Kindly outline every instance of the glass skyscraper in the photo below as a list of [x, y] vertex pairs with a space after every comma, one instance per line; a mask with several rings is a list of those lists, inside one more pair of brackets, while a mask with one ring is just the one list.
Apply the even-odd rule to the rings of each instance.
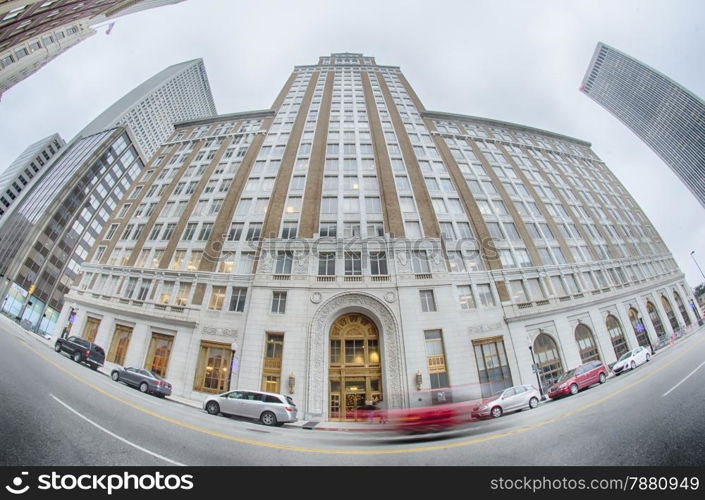
[[588, 96], [610, 112], [629, 128], [657, 154], [676, 174], [705, 208], [705, 101], [666, 76], [641, 62], [603, 43], [598, 43], [580, 88]]

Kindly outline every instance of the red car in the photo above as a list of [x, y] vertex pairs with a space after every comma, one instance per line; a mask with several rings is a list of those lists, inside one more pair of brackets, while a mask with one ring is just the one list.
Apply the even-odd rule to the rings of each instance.
[[447, 430], [467, 421], [470, 413], [467, 403], [450, 403], [433, 406], [426, 406], [413, 408], [393, 410], [387, 410], [386, 415], [387, 421], [395, 431], [406, 434], [432, 432]]
[[563, 374], [549, 389], [548, 394], [549, 398], [554, 399], [568, 395], [574, 395], [581, 390], [597, 383], [601, 384], [605, 382], [607, 377], [608, 371], [602, 362], [596, 360], [584, 364]]

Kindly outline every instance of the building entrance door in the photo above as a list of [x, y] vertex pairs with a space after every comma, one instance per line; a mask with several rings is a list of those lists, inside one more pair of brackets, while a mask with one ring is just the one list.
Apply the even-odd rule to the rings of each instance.
[[368, 417], [364, 407], [382, 400], [383, 395], [381, 380], [381, 369], [378, 331], [374, 322], [362, 314], [348, 314], [338, 318], [331, 328], [330, 338], [329, 387], [329, 401], [328, 416], [330, 420], [362, 420]]

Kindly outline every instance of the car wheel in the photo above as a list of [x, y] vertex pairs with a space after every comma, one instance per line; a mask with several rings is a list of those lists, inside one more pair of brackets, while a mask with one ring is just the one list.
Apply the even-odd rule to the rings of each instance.
[[570, 389], [570, 394], [573, 395], [577, 394], [579, 389], [577, 384], [571, 384]]
[[139, 389], [142, 393], [146, 393], [148, 390], [148, 384], [145, 382], [143, 382], [139, 385]]
[[636, 367], [636, 364], [633, 360], [630, 365], [630, 366], [633, 371]]
[[261, 415], [260, 419], [261, 423], [268, 426], [272, 426], [277, 424], [277, 420], [275, 414], [270, 411], [266, 411]]
[[92, 370], [97, 371], [98, 367], [98, 365], [92, 363], [89, 365]]
[[600, 384], [601, 384], [605, 383], [606, 379], [606, 375], [603, 373], [601, 373], [599, 377], [599, 380]]
[[498, 418], [502, 416], [503, 412], [502, 408], [498, 406], [496, 406], [492, 408], [490, 413], [493, 418]]
[[119, 374], [117, 371], [113, 371], [111, 375], [112, 380], [116, 382], [118, 382], [120, 378]]
[[206, 406], [206, 412], [212, 415], [216, 415], [221, 412], [220, 411], [219, 405], [217, 402], [213, 401], [209, 401]]
[[72, 357], [73, 360], [78, 363], [81, 361], [81, 355], [78, 351], [74, 353]]
[[529, 402], [529, 407], [532, 409], [536, 408], [538, 406], [539, 402], [538, 398], [534, 397], [532, 397]]
[[56, 343], [54, 348], [55, 352], [60, 352], [61, 350], [61, 345], [58, 343]]

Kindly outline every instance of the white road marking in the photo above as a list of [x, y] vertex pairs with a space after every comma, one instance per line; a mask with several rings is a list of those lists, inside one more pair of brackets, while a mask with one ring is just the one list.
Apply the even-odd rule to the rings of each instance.
[[702, 363], [692, 371], [684, 378], [678, 383], [661, 396], [665, 397], [679, 386], [695, 373], [698, 369], [705, 365], [705, 361]]
[[69, 410], [92, 425], [111, 436], [137, 449], [171, 464], [179, 466], [185, 466], [185, 464], [177, 462], [168, 458], [153, 452], [131, 442], [121, 437], [96, 423], [83, 415], [68, 405], [52, 394], [49, 394], [52, 398]]

